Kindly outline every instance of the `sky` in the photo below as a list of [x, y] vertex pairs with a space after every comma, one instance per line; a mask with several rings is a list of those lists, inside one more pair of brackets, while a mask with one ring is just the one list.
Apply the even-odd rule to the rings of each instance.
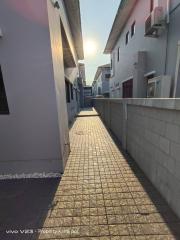
[[84, 61], [86, 69], [86, 79], [87, 85], [91, 85], [94, 79], [95, 74], [98, 66], [110, 63], [110, 56], [103, 54], [108, 38], [113, 23], [121, 0], [80, 0], [81, 12], [81, 16], [83, 36], [85, 55], [85, 59]]

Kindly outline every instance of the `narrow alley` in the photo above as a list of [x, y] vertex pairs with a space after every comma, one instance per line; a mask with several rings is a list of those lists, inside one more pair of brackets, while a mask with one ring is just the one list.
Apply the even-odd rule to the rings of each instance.
[[0, 240], [180, 240], [180, 33], [179, 29], [180, 15], [180, 0], [64, 0], [0, 0]]
[[[55, 196], [57, 204], [50, 214], [49, 218], [46, 219], [43, 228], [51, 229], [52, 226], [57, 234], [40, 234], [39, 239], [72, 239], [77, 240], [81, 239], [106, 240], [131, 239], [180, 239], [180, 223], [178, 219], [138, 167], [135, 162], [121, 152], [98, 116], [88, 117], [79, 117], [75, 122], [70, 132], [71, 144], [71, 153], [67, 164], [66, 169]], [[80, 115], [89, 115], [88, 111]]]

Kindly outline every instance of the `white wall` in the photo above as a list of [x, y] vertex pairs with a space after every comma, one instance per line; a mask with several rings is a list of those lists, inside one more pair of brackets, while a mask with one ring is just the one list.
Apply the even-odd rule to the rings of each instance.
[[73, 38], [71, 32], [71, 30], [68, 19], [65, 8], [63, 1], [64, 0], [59, 0], [60, 6], [60, 12], [59, 10], [60, 17], [64, 27], [69, 44], [71, 52], [73, 56], [75, 62], [78, 68], [78, 60], [76, 51], [74, 45]]
[[[79, 70], [78, 59], [74, 43], [73, 38], [71, 33], [71, 29], [69, 23], [68, 18], [66, 13], [64, 4], [62, 0], [59, 1], [60, 5], [60, 12], [59, 10], [60, 17], [66, 33], [67, 38], [70, 48], [76, 67], [72, 68], [65, 68], [65, 72], [64, 70], [65, 75], [72, 84], [73, 84], [76, 82], [79, 75]], [[69, 104], [68, 102], [67, 105], [68, 119], [69, 123], [73, 122], [74, 118], [79, 110], [79, 102], [76, 101], [75, 90], [74, 93], [74, 97], [73, 101], [72, 98]]]
[[66, 100], [65, 83], [65, 79], [64, 74], [65, 76], [64, 68], [63, 55], [62, 40], [60, 22], [59, 11], [54, 9], [53, 5], [48, 1], [47, 0], [48, 8], [49, 25], [50, 31], [50, 37], [52, 49], [52, 59], [53, 73], [55, 81], [56, 97], [58, 116], [59, 129], [60, 137], [60, 146], [62, 154], [63, 162], [63, 170], [68, 156], [70, 144], [69, 142], [68, 123], [67, 109]]
[[[101, 68], [101, 72], [96, 80], [96, 82], [93, 89], [94, 96], [101, 95], [106, 94], [104, 93], [109, 93], [110, 89], [110, 79], [106, 78], [106, 74], [110, 74], [111, 72], [110, 67], [109, 69], [107, 68]], [[101, 92], [99, 95], [98, 91], [98, 87], [99, 88]]]
[[[7, 116], [0, 115], [0, 174], [42, 173], [43, 172], [47, 173], [52, 172], [59, 173], [63, 172], [69, 149], [67, 110], [65, 94], [64, 71], [59, 12], [52, 5], [50, 1], [40, 0], [11, 1], [3, 0], [0, 3], [0, 26], [3, 32], [3, 37], [0, 41], [0, 63], [2, 67], [4, 80], [10, 112]], [[64, 23], [65, 13], [61, 12]], [[72, 51], [76, 59], [75, 50]]]
[[110, 74], [110, 69], [106, 68], [105, 67], [102, 71], [102, 94], [109, 93], [110, 89], [109, 91], [109, 87], [110, 79], [106, 78], [106, 74]]
[[[71, 32], [71, 30], [63, 1], [59, 1], [60, 6], [60, 10], [56, 10], [56, 15], [57, 13], [56, 20], [56, 26], [53, 26], [54, 22], [53, 20], [50, 29], [53, 29], [54, 34], [59, 33], [57, 34], [61, 34], [61, 31], [60, 20], [61, 18], [61, 23], [64, 27], [65, 31], [72, 55], [73, 59], [75, 63], [76, 67], [70, 68], [65, 68], [63, 71], [63, 76], [65, 76], [68, 80], [70, 82], [73, 84], [77, 82], [77, 79], [79, 75], [78, 60], [73, 38]], [[70, 123], [72, 122], [79, 109], [79, 103], [80, 102], [76, 101], [76, 97], [75, 90], [74, 91], [74, 98], [73, 100], [71, 99], [70, 103], [67, 103], [67, 107], [68, 121]], [[56, 53], [57, 43], [55, 42], [51, 44], [55, 46], [55, 50], [54, 57], [56, 60], [56, 68], [60, 61], [55, 55], [57, 52]], [[64, 83], [62, 87], [62, 84], [60, 87], [61, 89], [65, 89]], [[64, 119], [61, 119], [62, 124], [67, 120], [63, 118]], [[65, 92], [60, 96], [65, 96], [66, 98], [66, 94]], [[61, 50], [61, 57], [59, 56], [60, 59], [63, 55], [63, 53]], [[70, 142], [68, 141], [70, 140], [65, 140], [66, 143]], [[49, 7], [50, 6], [50, 4], [52, 9], [52, 4], [49, 3]], [[57, 73], [60, 74], [60, 68]], [[64, 139], [68, 139], [67, 135]], [[62, 98], [61, 101], [59, 98], [59, 102], [62, 102]], [[53, 16], [53, 11], [52, 14], [49, 14]]]

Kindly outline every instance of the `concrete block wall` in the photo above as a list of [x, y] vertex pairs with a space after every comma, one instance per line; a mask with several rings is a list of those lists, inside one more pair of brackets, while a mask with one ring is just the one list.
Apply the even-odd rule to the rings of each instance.
[[[102, 119], [110, 130], [116, 135], [123, 147], [132, 157], [138, 164], [176, 213], [176, 214], [180, 216], [180, 140], [180, 99], [129, 99], [125, 100], [119, 99], [95, 99], [95, 107]], [[107, 113], [110, 113], [108, 122], [107, 120]]]
[[115, 134], [117, 136], [118, 140], [122, 143], [123, 135], [123, 107], [122, 103], [112, 102], [110, 104], [110, 128], [114, 135]]

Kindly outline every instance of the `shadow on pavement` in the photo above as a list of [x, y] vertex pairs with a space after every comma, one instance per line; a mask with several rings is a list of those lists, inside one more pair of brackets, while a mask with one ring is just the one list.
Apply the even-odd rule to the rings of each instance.
[[[135, 199], [136, 198], [142, 199], [137, 205], [139, 205], [138, 210], [138, 214], [141, 214], [142, 216], [146, 216], [146, 219], [150, 219], [148, 223], [161, 223], [158, 218], [156, 219], [151, 219], [151, 215], [156, 214], [160, 215], [167, 227], [170, 232], [174, 237], [173, 239], [180, 239], [180, 221], [179, 217], [175, 214], [166, 201], [155, 187], [148, 178], [135, 161], [128, 153], [123, 150], [121, 145], [119, 141], [115, 135], [108, 129], [106, 128], [110, 135], [112, 139], [118, 148], [121, 153], [122, 153], [135, 177], [137, 178], [140, 184], [143, 188], [143, 192], [136, 191], [136, 190], [132, 190], [132, 192], [134, 191], [134, 196], [136, 195]], [[149, 198], [151, 202], [145, 203], [147, 202], [143, 202], [143, 197], [144, 198]], [[127, 179], [127, 184], [129, 183], [130, 185], [130, 179]], [[163, 239], [172, 239], [167, 237]], [[131, 188], [129, 184], [128, 186]], [[149, 203], [152, 202], [151, 204]]]
[[38, 230], [42, 227], [47, 215], [53, 207], [54, 202], [53, 201], [56, 191], [60, 182], [60, 179], [57, 178], [53, 179], [35, 179], [13, 180], [8, 180], [0, 181], [0, 240], [8, 240], [15, 239], [19, 240], [24, 239], [32, 239], [33, 236], [38, 236]]

